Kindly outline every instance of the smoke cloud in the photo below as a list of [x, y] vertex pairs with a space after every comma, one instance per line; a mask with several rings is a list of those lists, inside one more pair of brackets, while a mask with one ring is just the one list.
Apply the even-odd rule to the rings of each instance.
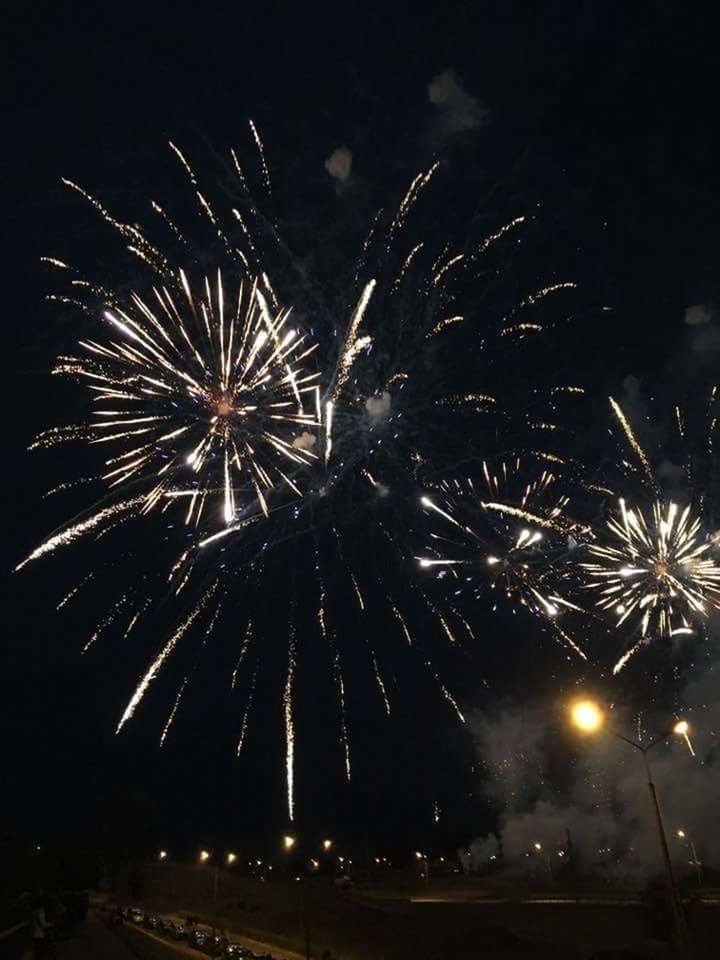
[[311, 450], [315, 447], [317, 440], [315, 435], [308, 431], [305, 431], [293, 440], [293, 447], [298, 449]]
[[437, 108], [439, 118], [447, 133], [454, 133], [476, 128], [489, 122], [490, 112], [484, 104], [465, 90], [462, 80], [453, 69], [447, 69], [434, 77], [429, 84], [427, 89], [429, 101]]
[[353, 156], [352, 152], [345, 146], [340, 146], [333, 151], [324, 162], [325, 171], [336, 181], [336, 186], [344, 186], [350, 180]]
[[391, 408], [391, 395], [386, 390], [381, 395], [376, 397], [368, 397], [365, 402], [365, 408], [371, 422], [376, 423], [386, 419], [389, 415]]
[[[476, 718], [472, 724], [478, 747], [490, 777], [488, 788], [500, 811], [497, 832], [476, 839], [460, 856], [467, 871], [487, 868], [496, 858], [507, 875], [553, 872], [569, 861], [582, 874], [629, 883], [640, 883], [662, 872], [658, 837], [640, 753], [609, 734], [576, 738], [577, 758], [566, 765], [569, 731], [557, 729], [558, 719], [548, 715], [547, 707], [504, 710], [493, 718]], [[679, 695], [678, 714], [690, 720], [694, 757], [683, 737], [673, 736], [652, 751], [651, 760], [674, 864], [680, 876], [692, 872], [689, 839], [693, 840], [700, 860], [706, 867], [720, 868], [720, 834], [715, 827], [720, 800], [720, 696], [717, 685], [720, 644], [718, 637]], [[612, 725], [629, 736], [647, 743], [674, 721], [674, 712], [651, 705], [647, 714], [633, 720], [613, 717]], [[678, 828], [685, 832], [686, 838], [677, 837]]]

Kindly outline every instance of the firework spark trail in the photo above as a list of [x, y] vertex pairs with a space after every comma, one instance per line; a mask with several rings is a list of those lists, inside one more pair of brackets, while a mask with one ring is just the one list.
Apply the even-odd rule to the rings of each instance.
[[261, 159], [261, 161], [265, 183], [268, 195], [272, 196], [272, 187], [264, 150], [261, 138], [253, 121], [251, 118], [248, 122]]
[[187, 684], [188, 679], [186, 676], [181, 683], [170, 713], [162, 731], [159, 743], [159, 746], [162, 747], [166, 741], [170, 728], [174, 720], [179, 707]]
[[351, 764], [350, 745], [347, 724], [347, 716], [344, 679], [336, 638], [333, 637], [333, 648], [334, 652], [333, 661], [333, 671], [338, 694], [340, 710], [340, 740], [343, 751], [345, 775], [348, 782], [351, 780]]
[[358, 337], [358, 331], [376, 285], [376, 280], [372, 279], [367, 282], [352, 315], [339, 360], [337, 376], [331, 395], [331, 403], [336, 402], [346, 382], [355, 359], [360, 351], [369, 345], [372, 341], [370, 336]]
[[100, 621], [91, 637], [85, 644], [82, 649], [82, 653], [86, 653], [95, 643], [99, 638], [103, 632], [115, 622], [118, 616], [129, 602], [129, 598], [127, 594], [123, 593], [111, 608], [109, 612]]
[[16, 571], [20, 570], [33, 560], [52, 552], [58, 548], [69, 544], [96, 528], [106, 520], [121, 515], [126, 514], [141, 502], [143, 498], [135, 497], [103, 508], [89, 517], [71, 525], [53, 534], [28, 555], [29, 556], [15, 567]]
[[162, 747], [167, 738], [170, 729], [174, 721], [186, 689], [188, 683], [197, 670], [201, 656], [209, 638], [213, 632], [222, 608], [222, 599], [214, 612], [205, 630], [204, 635], [190, 671], [183, 679], [178, 689], [174, 703], [161, 735], [159, 746]]
[[343, 751], [345, 775], [348, 783], [351, 779], [351, 770], [350, 747], [347, 729], [347, 716], [345, 696], [345, 685], [340, 655], [335, 634], [330, 632], [328, 627], [326, 609], [326, 591], [325, 584], [320, 567], [320, 553], [317, 540], [315, 546], [315, 569], [319, 590], [317, 614], [317, 620], [323, 639], [328, 643], [331, 657], [333, 677], [337, 692], [340, 727], [340, 743]]
[[237, 675], [247, 653], [253, 638], [253, 628], [252, 621], [248, 621], [240, 650], [231, 678], [231, 690], [235, 690]]
[[464, 725], [466, 724], [466, 720], [456, 700], [446, 686], [442, 682], [437, 674], [432, 667], [431, 661], [427, 661], [427, 666], [434, 677], [447, 703], [451, 706], [459, 720]]
[[283, 708], [285, 732], [286, 754], [285, 760], [288, 815], [291, 824], [294, 820], [294, 810], [295, 806], [294, 785], [295, 735], [293, 712], [294, 681], [296, 664], [295, 659], [295, 630], [294, 621], [291, 619], [288, 646], [288, 654], [287, 671], [283, 696]]
[[150, 684], [157, 676], [180, 640], [217, 591], [217, 581], [203, 596], [195, 607], [181, 623], [163, 647], [139, 682], [116, 728], [118, 734], [128, 720], [132, 717], [137, 707], [146, 694]]
[[245, 707], [241, 723], [240, 733], [236, 749], [236, 756], [239, 757], [242, 752], [246, 737], [250, 712], [254, 701], [257, 673], [257, 663], [251, 678], [251, 679]]
[[650, 464], [647, 457], [621, 407], [613, 397], [609, 397], [609, 401], [612, 409], [625, 434], [627, 441], [644, 469], [647, 478], [653, 490], [657, 489], [655, 478]]
[[56, 606], [56, 610], [61, 610], [75, 597], [84, 586], [94, 578], [94, 574], [92, 571], [83, 578], [63, 596]]

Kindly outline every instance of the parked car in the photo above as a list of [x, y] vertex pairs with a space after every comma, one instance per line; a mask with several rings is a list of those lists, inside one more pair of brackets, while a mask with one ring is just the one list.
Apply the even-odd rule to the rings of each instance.
[[160, 926], [161, 920], [160, 916], [156, 914], [150, 914], [146, 916], [144, 923], [147, 928], [153, 930], [158, 930]]
[[180, 922], [174, 922], [170, 932], [170, 936], [175, 940], [182, 940], [186, 938], [188, 933], [187, 928]]
[[140, 908], [134, 906], [130, 911], [129, 919], [134, 923], [139, 924], [143, 923], [145, 915], [144, 911]]
[[190, 945], [199, 949], [204, 950], [207, 944], [209, 944], [211, 938], [209, 933], [200, 929], [192, 929], [189, 934], [188, 941]]
[[249, 949], [240, 944], [231, 942], [227, 944], [225, 951], [225, 955], [226, 960], [252, 960], [253, 954]]

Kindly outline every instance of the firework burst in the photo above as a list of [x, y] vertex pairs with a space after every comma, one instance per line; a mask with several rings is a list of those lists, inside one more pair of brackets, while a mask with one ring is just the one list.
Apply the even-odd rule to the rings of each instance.
[[568, 515], [569, 497], [561, 491], [558, 476], [546, 466], [528, 470], [518, 456], [510, 463], [502, 461], [495, 469], [483, 462], [481, 481], [446, 481], [440, 484], [436, 493], [420, 498], [424, 511], [441, 526], [431, 532], [426, 555], [417, 558], [421, 568], [434, 571], [437, 577], [451, 580], [450, 588], [457, 595], [470, 594], [473, 599], [497, 597], [514, 608], [524, 608], [542, 620], [560, 643], [585, 660], [587, 655], [560, 621], [564, 614], [583, 613], [583, 609], [567, 597], [574, 579], [571, 556], [578, 547], [577, 537], [588, 531]]
[[[627, 621], [634, 622], [639, 632], [638, 644], [653, 636], [675, 636], [694, 633], [691, 623], [697, 616], [705, 616], [711, 606], [720, 609], [720, 566], [710, 555], [712, 543], [704, 533], [700, 517], [692, 514], [690, 505], [681, 508], [675, 503], [654, 502], [648, 517], [639, 509], [628, 509], [622, 498], [619, 503], [619, 517], [611, 518], [608, 524], [609, 543], [591, 543], [588, 548], [593, 559], [581, 565], [588, 575], [588, 587], [599, 592], [598, 607], [614, 613], [617, 628]], [[617, 673], [630, 654], [626, 653], [614, 668]]]
[[[717, 388], [713, 388], [706, 406], [706, 429], [701, 446], [705, 457], [698, 458], [688, 440], [686, 418], [679, 405], [675, 409], [676, 440], [685, 450], [685, 467], [679, 468], [665, 459], [656, 470], [621, 406], [614, 398], [610, 398], [611, 409], [632, 459], [620, 461], [627, 476], [638, 478], [645, 500], [629, 505], [625, 497], [618, 498], [616, 509], [588, 547], [589, 559], [581, 564], [588, 589], [597, 595], [596, 606], [613, 617], [616, 628], [630, 628], [630, 638], [613, 669], [617, 675], [642, 646], [654, 639], [692, 635], [702, 626], [712, 608], [720, 609], [720, 566], [714, 556], [717, 544], [707, 528], [707, 517], [712, 513], [712, 499], [703, 483], [699, 461], [714, 458], [713, 438], [717, 422], [715, 411]], [[662, 490], [662, 480], [669, 475], [676, 489], [673, 497]], [[672, 438], [664, 446], [672, 448]]]
[[[440, 609], [415, 582], [409, 542], [417, 488], [441, 458], [456, 462], [499, 433], [513, 403], [520, 403], [526, 428], [545, 437], [557, 429], [556, 420], [527, 402], [528, 384], [519, 376], [521, 398], [508, 397], [505, 360], [544, 329], [546, 304], [575, 287], [570, 281], [548, 283], [479, 313], [475, 295], [479, 265], [524, 225], [521, 215], [457, 247], [408, 234], [410, 216], [439, 169], [437, 164], [417, 175], [393, 215], [378, 217], [357, 265], [352, 293], [341, 306], [326, 307], [300, 284], [302, 273], [252, 202], [236, 154], [231, 155], [242, 200], [222, 217], [179, 148], [171, 145], [187, 176], [215, 256], [193, 246], [177, 218], [153, 200], [153, 208], [177, 255], [136, 226], [118, 220], [84, 189], [68, 181], [118, 234], [143, 271], [131, 295], [91, 282], [56, 257], [46, 260], [70, 279], [70, 292], [52, 299], [80, 306], [93, 326], [75, 354], [59, 358], [55, 371], [80, 381], [92, 396], [92, 415], [82, 425], [49, 429], [32, 444], [38, 449], [78, 440], [102, 455], [99, 502], [49, 536], [20, 566], [83, 538], [108, 548], [112, 535], [134, 519], [161, 533], [172, 555], [149, 552], [138, 583], [111, 600], [86, 649], [111, 629], [138, 630], [160, 600], [171, 602], [173, 625], [143, 670], [119, 720], [118, 732], [136, 715], [161, 675], [171, 670], [176, 689], [158, 739], [165, 746], [188, 702], [201, 648], [225, 625], [230, 693], [241, 698], [232, 745], [240, 756], [251, 734], [251, 709], [272, 698], [282, 719], [288, 818], [295, 815], [296, 764], [302, 751], [303, 715], [295, 702], [309, 655], [304, 636], [316, 630], [334, 694], [342, 770], [351, 778], [352, 685], [372, 688], [383, 717], [391, 716], [407, 657], [421, 669], [452, 716], [464, 724], [462, 709], [436, 665], [437, 650], [474, 636], [470, 624], [453, 606]], [[550, 568], [549, 555], [566, 548], [571, 531], [563, 497], [554, 498], [555, 477], [547, 469], [518, 500], [505, 499], [490, 477], [480, 510], [487, 535], [498, 561], [491, 582], [553, 624], [560, 609], [570, 609]], [[266, 267], [255, 223], [289, 259], [283, 271]], [[100, 580], [102, 562], [65, 594], [63, 609], [87, 583]], [[299, 287], [277, 293], [269, 276], [298, 278]], [[261, 152], [262, 180], [270, 191], [268, 164]], [[388, 636], [379, 637], [373, 625], [385, 620]], [[180, 523], [159, 518], [180, 510]], [[283, 684], [272, 685], [280, 663]], [[118, 550], [118, 566], [131, 554]], [[502, 270], [491, 267], [494, 284]], [[569, 636], [562, 641], [580, 652]]]
[[[165, 285], [155, 289], [152, 304], [133, 293], [130, 306], [102, 310], [107, 332], [99, 338], [80, 341], [84, 356], [61, 356], [54, 372], [79, 378], [91, 393], [94, 408], [91, 422], [61, 431], [63, 441], [81, 440], [113, 449], [100, 478], [112, 488], [144, 486], [147, 490], [138, 508], [145, 512], [169, 499], [187, 498], [186, 523], [200, 523], [208, 500], [219, 499], [220, 510], [207, 506], [228, 525], [236, 517], [238, 492], [252, 491], [263, 513], [268, 514], [267, 497], [278, 485], [299, 494], [289, 474], [315, 456], [297, 443], [303, 430], [314, 426], [318, 375], [303, 366], [316, 348], [290, 324], [290, 310], [272, 311], [257, 279], [243, 278], [232, 292], [226, 289], [220, 270], [211, 282], [205, 277], [199, 297], [194, 294], [184, 270], [178, 271], [176, 291]], [[33, 447], [56, 442], [57, 427], [35, 440]]]

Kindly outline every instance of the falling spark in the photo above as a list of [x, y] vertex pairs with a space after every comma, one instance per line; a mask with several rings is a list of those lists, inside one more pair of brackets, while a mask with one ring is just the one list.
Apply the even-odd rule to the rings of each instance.
[[164, 664], [175, 648], [178, 642], [186, 632], [217, 590], [217, 586], [215, 584], [201, 599], [191, 612], [180, 624], [157, 656], [141, 679], [126, 708], [116, 728], [118, 734], [125, 724], [133, 715], [137, 707], [145, 695], [151, 682], [157, 677]]
[[294, 771], [295, 737], [293, 714], [293, 690], [295, 670], [295, 627], [291, 620], [288, 644], [288, 663], [283, 698], [283, 705], [285, 729], [286, 753], [286, 773], [288, 813], [289, 821], [293, 823], [295, 802], [294, 793]]
[[138, 504], [142, 498], [135, 497], [103, 508], [85, 519], [71, 525], [52, 535], [29, 554], [27, 558], [15, 567], [16, 572], [30, 562], [61, 547], [69, 544], [96, 528], [106, 520], [126, 513]]
[[169, 730], [173, 722], [182, 698], [187, 682], [187, 677], [183, 679], [183, 680], [180, 686], [170, 713], [162, 731], [159, 744], [161, 748], [166, 741]]

